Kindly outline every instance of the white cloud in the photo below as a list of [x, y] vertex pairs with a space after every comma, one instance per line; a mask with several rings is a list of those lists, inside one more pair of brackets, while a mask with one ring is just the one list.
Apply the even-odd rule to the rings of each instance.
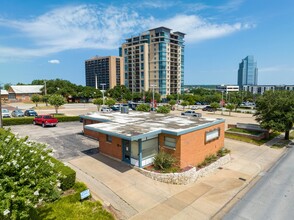
[[157, 8], [165, 9], [173, 6], [178, 3], [175, 1], [168, 1], [152, 0], [147, 0], [143, 1], [140, 1], [140, 2], [139, 6], [145, 8], [156, 8], [159, 9]]
[[196, 15], [188, 15], [184, 14], [175, 16], [165, 20], [148, 17], [141, 15], [127, 7], [122, 7], [90, 5], [79, 5], [77, 6], [67, 6], [55, 9], [35, 18], [27, 20], [11, 20], [0, 18], [0, 26], [13, 29], [20, 33], [23, 38], [32, 44], [22, 48], [10, 47], [0, 45], [0, 60], [19, 59], [44, 56], [67, 50], [78, 49], [117, 49], [126, 38], [137, 34], [145, 30], [163, 25], [176, 31], [180, 31], [186, 33], [186, 42], [191, 43], [198, 42], [203, 40], [220, 37], [251, 27], [250, 25], [240, 23], [230, 24], [215, 24]]
[[49, 60], [48, 63], [55, 64], [60, 64], [60, 61], [55, 59], [51, 60]]
[[235, 32], [250, 28], [253, 26], [249, 24], [236, 23], [234, 24], [218, 24], [212, 23], [198, 16], [194, 15], [178, 15], [174, 17], [163, 21], [157, 22], [161, 25], [169, 27], [176, 31], [180, 31], [186, 33], [186, 39], [185, 37], [186, 42], [191, 43], [197, 42], [209, 39], [220, 37], [231, 34]]

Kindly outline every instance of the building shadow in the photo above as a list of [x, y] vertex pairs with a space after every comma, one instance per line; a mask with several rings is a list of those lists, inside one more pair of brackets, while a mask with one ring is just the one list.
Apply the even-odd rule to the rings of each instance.
[[[118, 161], [102, 154], [98, 151], [100, 150], [96, 148], [96, 152], [94, 149], [91, 149], [83, 151], [81, 152], [93, 158], [110, 167], [122, 173], [123, 173], [132, 169], [131, 165], [127, 164], [122, 161]], [[95, 152], [97, 153], [94, 153]]]

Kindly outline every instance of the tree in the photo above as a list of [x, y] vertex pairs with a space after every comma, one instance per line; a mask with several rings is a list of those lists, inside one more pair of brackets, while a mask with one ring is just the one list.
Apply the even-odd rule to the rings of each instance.
[[157, 109], [157, 113], [159, 113], [168, 114], [170, 111], [170, 107], [168, 106], [159, 106]]
[[50, 95], [43, 95], [42, 97], [42, 101], [46, 103], [46, 106], [48, 106], [48, 102], [49, 102]]
[[54, 106], [55, 108], [56, 114], [58, 114], [58, 108], [66, 103], [66, 102], [63, 96], [55, 94], [53, 95], [51, 95], [48, 101], [49, 101], [49, 104]]
[[256, 101], [256, 111], [254, 115], [256, 116], [256, 120], [260, 123], [261, 127], [269, 130], [271, 129], [275, 131], [281, 132], [285, 132], [285, 139], [289, 141], [289, 133], [293, 126], [294, 118], [294, 91], [266, 91], [263, 95], [258, 97]]
[[59, 198], [57, 174], [54, 170], [54, 165], [48, 153], [51, 151], [45, 148], [45, 145], [33, 142], [30, 142], [25, 138], [20, 139], [9, 132], [9, 130], [0, 129], [0, 219], [30, 219], [29, 215], [31, 210], [45, 202], [53, 201]]
[[213, 108], [214, 112], [215, 113], [218, 107], [219, 108], [220, 107], [219, 103], [215, 102], [214, 102], [209, 105]]
[[123, 100], [121, 99], [131, 100], [132, 96], [131, 92], [126, 86], [122, 85], [117, 85], [113, 88], [108, 90], [107, 93], [109, 96], [110, 97], [117, 100]]
[[41, 96], [37, 94], [33, 94], [31, 98], [31, 99], [36, 105], [37, 108], [38, 104], [42, 99], [42, 97]]
[[170, 99], [169, 104], [174, 111], [174, 106], [176, 103], [176, 101], [175, 100], [171, 100]]
[[115, 100], [111, 98], [107, 98], [105, 102], [105, 104], [109, 107], [115, 105], [116, 101]]
[[185, 110], [185, 107], [189, 105], [189, 102], [187, 101], [182, 101], [181, 104], [183, 106], [183, 110]]
[[5, 84], [4, 85], [4, 89], [7, 90], [9, 89], [12, 84], [11, 83], [7, 83]]
[[233, 104], [230, 103], [226, 105], [225, 108], [229, 110], [229, 115], [231, 115], [231, 112], [237, 107], [235, 106], [237, 105]]
[[93, 100], [93, 104], [97, 105], [97, 110], [100, 111], [100, 108], [103, 103], [103, 98], [98, 98]]
[[141, 104], [136, 107], [136, 111], [150, 112], [148, 111], [150, 111], [150, 107], [149, 104]]

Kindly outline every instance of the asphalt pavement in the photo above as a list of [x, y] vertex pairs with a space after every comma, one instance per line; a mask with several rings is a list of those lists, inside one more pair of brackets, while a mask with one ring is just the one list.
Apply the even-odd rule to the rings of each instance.
[[24, 125], [10, 126], [12, 132], [18, 134], [22, 137], [28, 136], [30, 141], [31, 140], [48, 144], [51, 149], [53, 149], [53, 156], [61, 160], [66, 161], [77, 157], [86, 155], [90, 155], [98, 153], [98, 144], [97, 140], [94, 140], [84, 136], [82, 133], [82, 123], [78, 122], [64, 122], [59, 124], [55, 127], [48, 127], [42, 128], [42, 126], [36, 125]]
[[262, 178], [257, 183], [230, 211], [224, 218], [226, 220], [245, 220], [243, 219], [254, 220], [256, 219], [261, 220], [274, 220], [293, 219], [294, 213], [293, 205], [294, 203], [294, 168], [293, 164], [294, 158], [294, 152], [291, 147], [284, 156], [267, 172], [262, 173]]

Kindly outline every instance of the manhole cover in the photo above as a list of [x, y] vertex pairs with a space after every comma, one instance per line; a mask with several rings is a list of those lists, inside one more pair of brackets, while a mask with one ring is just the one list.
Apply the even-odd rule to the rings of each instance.
[[246, 181], [246, 179], [245, 178], [241, 178], [240, 176], [239, 180]]

